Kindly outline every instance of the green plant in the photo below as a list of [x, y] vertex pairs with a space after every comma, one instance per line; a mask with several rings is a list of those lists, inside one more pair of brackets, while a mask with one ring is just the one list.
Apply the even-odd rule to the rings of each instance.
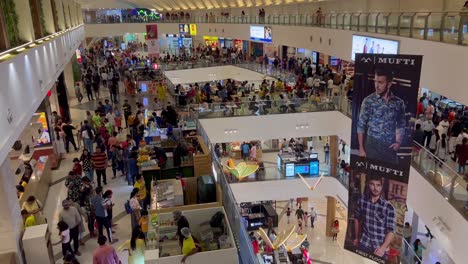
[[20, 37], [19, 35], [19, 31], [17, 26], [18, 24], [18, 16], [15, 9], [15, 4], [13, 0], [0, 0], [3, 14], [5, 20], [7, 35], [9, 41], [10, 47], [20, 46], [23, 42]]

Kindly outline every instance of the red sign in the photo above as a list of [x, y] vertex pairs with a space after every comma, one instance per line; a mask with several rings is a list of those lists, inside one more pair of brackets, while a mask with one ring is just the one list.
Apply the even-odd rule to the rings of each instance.
[[157, 24], [149, 24], [147, 25], [146, 26], [146, 39], [148, 40], [153, 39], [157, 39], [158, 37], [158, 35]]

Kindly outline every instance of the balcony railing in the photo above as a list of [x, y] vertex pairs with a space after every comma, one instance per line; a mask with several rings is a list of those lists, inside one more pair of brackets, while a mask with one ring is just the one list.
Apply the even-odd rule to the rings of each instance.
[[[95, 11], [84, 11], [85, 24], [131, 23], [213, 23], [246, 24], [283, 25], [321, 27], [335, 29], [350, 30], [358, 32], [376, 33], [428, 40], [461, 45], [468, 45], [468, 12], [381, 12], [359, 13], [329, 13], [320, 15], [314, 14], [273, 14], [262, 17], [256, 16], [241, 16], [237, 15], [225, 16], [198, 16], [186, 18], [167, 18], [163, 16], [158, 19], [154, 17], [122, 16], [108, 16], [95, 17]], [[94, 12], [94, 15], [88, 15], [88, 12]]]

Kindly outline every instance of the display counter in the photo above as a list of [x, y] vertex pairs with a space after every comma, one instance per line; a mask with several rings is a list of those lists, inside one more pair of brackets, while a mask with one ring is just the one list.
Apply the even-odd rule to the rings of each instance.
[[184, 205], [184, 195], [183, 190], [181, 185], [181, 181], [173, 179], [169, 179], [171, 180], [166, 180], [158, 181], [156, 185], [152, 185], [151, 192], [151, 209], [153, 210], [173, 207], [180, 206]]
[[32, 195], [36, 197], [36, 199], [42, 202], [45, 202], [48, 194], [49, 186], [51, 181], [50, 166], [50, 160], [48, 156], [40, 156], [37, 160], [35, 165], [31, 176], [28, 183], [25, 188], [25, 191], [22, 196], [19, 200], [20, 206], [26, 201], [28, 197]]
[[[191, 263], [201, 264], [210, 263], [214, 260], [218, 260], [228, 264], [238, 264], [238, 256], [231, 229], [229, 224], [223, 207], [219, 206], [210, 206], [212, 207], [187, 210], [181, 210], [183, 214], [189, 222], [192, 235], [200, 244], [202, 251], [189, 257], [187, 261]], [[145, 263], [165, 264], [180, 263], [182, 258], [181, 251], [176, 234], [177, 232], [177, 227], [173, 221], [172, 211], [170, 212], [160, 213], [151, 209], [146, 243], [147, 247], [145, 251]], [[212, 227], [210, 224], [211, 217], [220, 211], [225, 216], [220, 227]]]
[[257, 230], [261, 227], [264, 228], [268, 228], [268, 222], [272, 220], [271, 224], [275, 227], [278, 227], [278, 216], [271, 202], [261, 202], [259, 203], [243, 203], [239, 206], [241, 206], [241, 215], [246, 221], [248, 226], [247, 229], [249, 231], [253, 230]]
[[298, 174], [305, 175], [319, 175], [319, 162], [317, 153], [306, 154], [305, 156], [299, 157], [293, 154], [287, 153], [280, 153], [277, 157], [277, 166], [280, 171], [287, 177], [293, 177]]

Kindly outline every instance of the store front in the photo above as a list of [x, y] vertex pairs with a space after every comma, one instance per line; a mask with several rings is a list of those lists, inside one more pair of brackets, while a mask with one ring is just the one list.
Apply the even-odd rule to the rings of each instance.
[[167, 53], [171, 55], [179, 55], [182, 48], [185, 48], [185, 52], [187, 52], [187, 54], [191, 54], [191, 49], [193, 46], [193, 41], [192, 37], [188, 35], [174, 34], [167, 34], [165, 35], [166, 39], [166, 45], [160, 45], [164, 48], [162, 49], [167, 49]]
[[209, 46], [214, 50], [219, 47], [219, 38], [215, 36], [204, 36], [203, 38], [204, 44], [205, 46]]

